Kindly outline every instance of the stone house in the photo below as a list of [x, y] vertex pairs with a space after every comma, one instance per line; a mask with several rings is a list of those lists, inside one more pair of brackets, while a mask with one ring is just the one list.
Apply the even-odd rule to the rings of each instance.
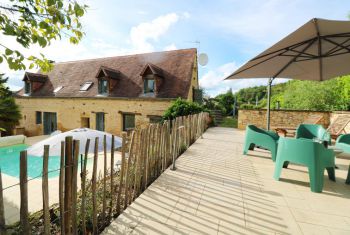
[[49, 134], [56, 130], [64, 131], [82, 127], [106, 131], [118, 135], [122, 132], [150, 122], [158, 122], [166, 109], [170, 106], [171, 102], [179, 97], [192, 101], [198, 96], [199, 91], [197, 61], [197, 49], [178, 50], [102, 58], [59, 63], [55, 64], [53, 70], [46, 74], [26, 72], [23, 79], [24, 88], [16, 93], [16, 102], [20, 106], [23, 117], [18, 127], [24, 129], [24, 134], [28, 136], [43, 135]]

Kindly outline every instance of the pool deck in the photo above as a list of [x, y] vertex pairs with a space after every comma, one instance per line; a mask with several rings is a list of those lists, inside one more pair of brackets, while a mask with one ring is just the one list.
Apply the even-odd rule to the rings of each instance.
[[288, 169], [283, 169], [280, 181], [275, 181], [272, 177], [274, 169], [274, 165], [268, 152], [260, 150], [250, 151], [248, 156], [242, 156], [244, 132], [235, 129], [223, 128], [210, 128], [204, 135], [204, 139], [198, 139], [177, 161], [177, 171], [167, 170], [116, 219], [105, 230], [103, 234], [230, 234], [350, 234], [350, 186], [345, 184], [345, 180], [349, 164], [349, 159], [337, 158], [336, 182], [329, 181], [326, 175], [323, 193], [311, 193], [309, 186], [309, 180], [306, 167], [291, 164]]

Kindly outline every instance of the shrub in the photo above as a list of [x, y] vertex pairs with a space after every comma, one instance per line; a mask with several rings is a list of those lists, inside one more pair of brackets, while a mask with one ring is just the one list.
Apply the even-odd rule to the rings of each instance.
[[203, 106], [197, 103], [184, 100], [180, 98], [177, 99], [177, 100], [173, 102], [171, 106], [166, 110], [163, 116], [163, 120], [170, 120], [180, 116], [185, 116], [198, 113], [205, 111], [207, 111]]

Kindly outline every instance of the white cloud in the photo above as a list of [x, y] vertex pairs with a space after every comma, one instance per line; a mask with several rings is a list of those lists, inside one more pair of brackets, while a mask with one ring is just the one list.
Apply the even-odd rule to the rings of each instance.
[[[222, 65], [205, 73], [199, 80], [200, 85], [205, 91], [208, 95], [213, 96], [226, 92], [230, 89], [234, 92], [236, 92], [243, 88], [263, 85], [267, 85], [267, 79], [247, 79], [227, 80], [223, 80], [227, 77], [232, 73], [240, 67], [234, 62], [230, 62]], [[274, 79], [274, 84], [288, 81], [288, 79]]]
[[135, 52], [149, 52], [154, 51], [154, 47], [150, 41], [157, 42], [161, 36], [165, 34], [169, 30], [170, 26], [177, 22], [180, 17], [175, 13], [170, 13], [166, 15], [160, 16], [150, 22], [144, 22], [132, 28], [130, 32], [130, 41], [133, 48]]
[[166, 46], [166, 48], [165, 46], [163, 50], [166, 51], [172, 50], [176, 50], [177, 48], [175, 44], [173, 43], [169, 45]]

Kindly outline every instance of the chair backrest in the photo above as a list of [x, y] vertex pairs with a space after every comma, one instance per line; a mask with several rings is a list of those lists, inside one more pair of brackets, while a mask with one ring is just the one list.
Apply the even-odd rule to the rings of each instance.
[[329, 136], [327, 132], [323, 127], [323, 126], [315, 124], [300, 124], [296, 132], [296, 138], [301, 138], [312, 139], [314, 138], [323, 139], [327, 138], [325, 139], [328, 141]]
[[345, 133], [345, 128], [350, 121], [350, 115], [342, 114], [344, 115], [339, 115], [329, 126], [327, 129], [328, 132], [332, 135], [336, 136], [342, 133]]
[[323, 115], [319, 114], [310, 114], [303, 122], [303, 124], [319, 124], [319, 123], [323, 117]]
[[247, 125], [246, 129], [248, 130], [250, 129], [252, 131], [267, 135], [268, 135], [274, 139], [277, 140], [279, 139], [279, 136], [275, 133], [269, 132], [271, 131], [267, 131], [263, 129], [259, 128], [254, 125]]

